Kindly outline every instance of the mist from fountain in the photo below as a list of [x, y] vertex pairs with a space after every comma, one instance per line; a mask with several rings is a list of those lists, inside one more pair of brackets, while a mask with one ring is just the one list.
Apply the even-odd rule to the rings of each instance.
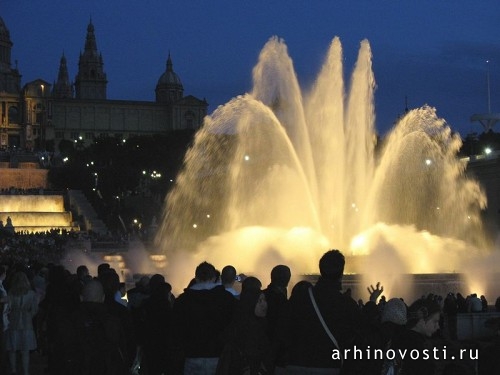
[[456, 157], [462, 141], [458, 134], [453, 134], [444, 120], [437, 117], [435, 109], [427, 106], [410, 111], [398, 122], [380, 147], [376, 147], [374, 96], [375, 86], [370, 45], [367, 40], [362, 40], [348, 90], [344, 87], [342, 47], [339, 38], [334, 38], [315, 84], [307, 95], [302, 93], [285, 42], [273, 36], [266, 44], [253, 71], [253, 91], [233, 99], [206, 118], [185, 158], [184, 168], [177, 178], [175, 186], [166, 198], [164, 217], [156, 238], [157, 246], [168, 256], [168, 277], [184, 287], [192, 276], [197, 262], [208, 260], [220, 268], [231, 263], [240, 271], [251, 273], [266, 279], [272, 267], [279, 262], [290, 265], [294, 274], [318, 273], [318, 259], [328, 248], [340, 248], [351, 260], [360, 257], [363, 261], [348, 261], [347, 271], [361, 273], [371, 282], [379, 280], [386, 284], [386, 290], [401, 284], [396, 275], [407, 273], [461, 272], [464, 263], [481, 253], [487, 247], [480, 217], [481, 210], [486, 206], [485, 196], [477, 182], [464, 176], [465, 164]]

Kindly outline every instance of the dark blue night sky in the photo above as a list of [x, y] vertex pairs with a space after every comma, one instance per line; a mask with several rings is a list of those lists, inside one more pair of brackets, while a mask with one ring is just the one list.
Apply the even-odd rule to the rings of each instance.
[[23, 85], [39, 77], [50, 82], [56, 80], [60, 56], [65, 53], [71, 80], [76, 75], [79, 52], [83, 49], [87, 26], [91, 17], [95, 27], [98, 49], [102, 54], [108, 79], [108, 99], [154, 100], [154, 90], [157, 80], [164, 71], [167, 57], [171, 53], [175, 69], [184, 84], [185, 93], [208, 99], [210, 112], [230, 99], [251, 89], [251, 73], [261, 49], [270, 37], [276, 35], [285, 40], [302, 88], [306, 91], [314, 80], [333, 37], [340, 36], [344, 50], [346, 79], [350, 77], [361, 39], [369, 39], [373, 54], [373, 67], [377, 83], [376, 100], [377, 130], [384, 134], [404, 108], [406, 95], [410, 109], [427, 104], [437, 108], [437, 114], [463, 135], [473, 131], [481, 132], [481, 126], [469, 122], [470, 115], [488, 111], [487, 70], [490, 75], [491, 112], [500, 112], [500, 2], [496, 0], [466, 1], [420, 0], [416, 1], [290, 0], [231, 1], [185, 0], [181, 1], [155, 0], [140, 1], [116, 0], [74, 0], [26, 1], [0, 0], [0, 14], [9, 29], [13, 43], [12, 66], [17, 59]]

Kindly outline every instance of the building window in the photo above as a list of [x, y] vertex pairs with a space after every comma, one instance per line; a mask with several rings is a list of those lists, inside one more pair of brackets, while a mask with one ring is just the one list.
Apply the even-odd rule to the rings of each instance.
[[56, 131], [55, 134], [55, 138], [60, 139], [64, 139], [64, 132], [62, 131]]
[[194, 127], [194, 114], [192, 111], [188, 111], [184, 114], [185, 122], [185, 128], [188, 129], [193, 129]]
[[88, 140], [93, 140], [94, 138], [94, 134], [91, 132], [86, 132], [85, 135], [85, 139]]
[[77, 132], [71, 132], [70, 137], [70, 138], [75, 140], [79, 139], [79, 133]]
[[35, 123], [38, 124], [42, 124], [43, 117], [41, 112], [37, 112], [35, 116]]
[[9, 123], [13, 123], [12, 124], [20, 122], [19, 121], [19, 112], [17, 107], [15, 106], [10, 106], [8, 110], [8, 117]]

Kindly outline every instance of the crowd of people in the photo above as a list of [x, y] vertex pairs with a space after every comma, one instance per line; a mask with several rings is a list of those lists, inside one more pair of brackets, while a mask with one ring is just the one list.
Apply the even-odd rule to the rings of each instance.
[[[369, 298], [365, 303], [357, 302], [341, 289], [345, 258], [339, 250], [329, 250], [319, 259], [319, 276], [316, 282], [300, 281], [288, 290], [292, 272], [287, 265], [277, 265], [270, 270], [270, 284], [265, 287], [257, 277], [238, 274], [234, 266], [225, 265], [220, 271], [209, 262], [201, 262], [193, 272], [193, 279], [177, 297], [172, 294], [172, 287], [162, 274], [143, 275], [130, 290], [126, 290], [116, 271], [107, 263], [99, 264], [96, 275], [90, 275], [86, 265], [80, 265], [74, 274], [55, 263], [28, 267], [25, 259], [0, 268], [0, 334], [1, 344], [0, 373], [29, 374], [30, 352], [36, 350], [46, 358], [47, 374], [117, 374], [143, 374], [147, 375], [178, 374], [194, 375], [199, 374], [360, 374], [367, 375], [394, 374], [417, 375], [448, 374], [500, 374], [500, 336], [493, 334], [491, 338], [471, 341], [456, 340], [450, 329], [450, 320], [459, 313], [479, 308], [476, 299], [482, 304], [481, 298], [471, 295], [466, 298], [452, 293], [446, 296], [426, 295], [409, 304], [401, 298], [383, 299], [383, 286], [377, 284], [368, 288]], [[492, 320], [493, 332], [499, 332], [497, 320]]]
[[44, 232], [30, 233], [12, 233], [4, 227], [0, 226], [0, 263], [9, 266], [20, 263], [28, 265], [33, 265], [40, 264], [45, 265], [51, 263], [60, 263], [65, 254], [67, 242], [77, 238], [80, 234], [70, 231], [54, 229]]

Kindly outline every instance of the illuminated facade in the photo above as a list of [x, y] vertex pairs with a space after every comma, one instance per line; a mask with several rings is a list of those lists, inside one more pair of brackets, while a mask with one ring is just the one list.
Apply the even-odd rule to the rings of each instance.
[[92, 22], [88, 24], [84, 50], [80, 55], [77, 74], [73, 84], [70, 80], [65, 55], [61, 57], [57, 80], [52, 84], [42, 79], [38, 79], [21, 86], [21, 75], [16, 67], [11, 66], [11, 51], [13, 44], [4, 21], [0, 17], [0, 148], [43, 149], [57, 149], [61, 140], [80, 140], [85, 144], [90, 144], [97, 136], [110, 136], [123, 139], [133, 136], [163, 134], [175, 130], [198, 129], [207, 113], [208, 102], [190, 95], [184, 96], [184, 90], [180, 79], [173, 69], [172, 58], [168, 56], [165, 72], [160, 76], [155, 89], [156, 98], [155, 102], [107, 99], [107, 77], [103, 67], [103, 58], [98, 50]]

